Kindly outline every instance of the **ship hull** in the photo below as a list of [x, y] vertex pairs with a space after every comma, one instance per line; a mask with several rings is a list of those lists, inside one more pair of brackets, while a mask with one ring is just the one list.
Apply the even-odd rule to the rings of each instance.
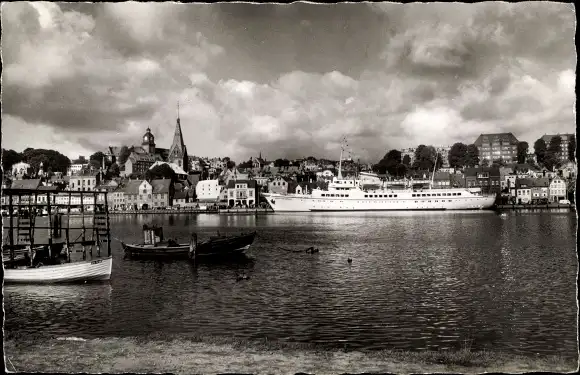
[[447, 197], [443, 199], [439, 197], [432, 197], [431, 199], [411, 198], [387, 199], [355, 198], [322, 198], [300, 195], [264, 194], [265, 198], [275, 212], [326, 212], [355, 211], [430, 211], [453, 210], [476, 210], [489, 209], [493, 207], [495, 202], [495, 197], [489, 196]]

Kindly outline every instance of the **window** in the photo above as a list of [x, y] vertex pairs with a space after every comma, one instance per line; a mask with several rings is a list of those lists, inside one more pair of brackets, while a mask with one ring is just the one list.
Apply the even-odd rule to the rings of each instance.
[[367, 198], [369, 196], [365, 194], [364, 197]]
[[148, 194], [148, 199], [151, 199], [152, 195], [151, 197], [151, 194]]

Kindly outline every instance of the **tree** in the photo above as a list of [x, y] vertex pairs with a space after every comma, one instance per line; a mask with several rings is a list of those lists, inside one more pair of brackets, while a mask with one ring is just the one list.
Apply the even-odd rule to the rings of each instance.
[[534, 144], [534, 153], [535, 153], [538, 164], [543, 165], [544, 159], [546, 154], [547, 148], [545, 141], [541, 138], [537, 140], [536, 140]]
[[517, 162], [521, 164], [525, 163], [528, 152], [529, 146], [527, 142], [523, 141], [524, 142], [519, 142], [517, 145]]
[[575, 162], [575, 156], [576, 144], [575, 135], [571, 135], [570, 138], [568, 146], [568, 160]]
[[107, 177], [108, 178], [118, 177], [120, 174], [120, 169], [118, 164], [116, 163], [112, 163], [108, 170]]
[[69, 158], [62, 154], [54, 150], [28, 148], [22, 153], [22, 161], [30, 164], [34, 171], [38, 171], [41, 163], [43, 164], [43, 168], [46, 172], [49, 168], [54, 172], [60, 171], [65, 174], [71, 162]]
[[483, 159], [481, 162], [481, 166], [484, 167], [488, 167], [489, 165], [489, 160], [487, 159]]
[[248, 161], [243, 162], [238, 165], [239, 168], [245, 168], [243, 169], [252, 168], [253, 164], [252, 160], [248, 160]]
[[559, 156], [562, 151], [562, 140], [561, 136], [557, 135], [551, 138], [547, 151], [555, 155]]
[[9, 171], [14, 164], [16, 164], [22, 160], [22, 155], [19, 153], [11, 149], [7, 150], [6, 149], [2, 149], [2, 167], [4, 172], [5, 172]]
[[118, 165], [124, 165], [127, 160], [131, 154], [131, 150], [126, 146], [122, 146], [119, 152], [119, 154], [117, 162]]
[[167, 164], [163, 164], [153, 167], [147, 171], [145, 175], [146, 179], [150, 180], [155, 179], [163, 179], [161, 178], [169, 179], [173, 181], [177, 181], [177, 176], [171, 167]]
[[230, 160], [229, 159], [226, 163], [227, 170], [228, 169], [233, 169], [236, 165], [236, 163], [234, 161]]
[[378, 162], [379, 166], [384, 168], [388, 173], [394, 176], [398, 174], [398, 166], [402, 164], [401, 161], [401, 151], [393, 149], [387, 152], [383, 158]]
[[409, 155], [407, 154], [403, 157], [402, 161], [402, 165], [403, 163], [407, 168], [411, 166], [411, 159]]
[[400, 177], [401, 177], [406, 175], [408, 168], [405, 164], [400, 164], [397, 166], [396, 175]]
[[462, 143], [458, 142], [458, 143], [453, 144], [448, 154], [449, 165], [454, 168], [460, 168], [464, 167], [466, 160], [467, 150], [468, 146]]
[[475, 144], [471, 144], [467, 146], [467, 150], [466, 152], [464, 166], [470, 167], [474, 167], [480, 163], [479, 155], [479, 151], [476, 145]]
[[555, 167], [559, 167], [561, 161], [560, 160], [559, 155], [551, 152], [546, 152], [546, 153], [544, 157], [543, 164], [545, 168], [551, 171], [553, 171]]
[[437, 154], [435, 148], [431, 146], [419, 145], [415, 152], [415, 159], [413, 163], [413, 169], [430, 170], [434, 167]]

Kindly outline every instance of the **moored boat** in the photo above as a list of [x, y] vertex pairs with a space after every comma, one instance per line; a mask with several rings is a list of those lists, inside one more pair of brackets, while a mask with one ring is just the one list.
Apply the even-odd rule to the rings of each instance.
[[[105, 281], [111, 279], [112, 263], [107, 196], [107, 192], [67, 191], [43, 191], [27, 189], [4, 189], [3, 194], [8, 207], [9, 217], [3, 227], [7, 234], [8, 241], [3, 246], [4, 283], [29, 283], [33, 284]], [[81, 206], [80, 226], [71, 225], [70, 214], [72, 209], [79, 201]], [[46, 206], [48, 214], [47, 224], [43, 224], [43, 220], [36, 221], [38, 206]], [[67, 221], [63, 224], [62, 216], [59, 212], [60, 207], [66, 207]], [[101, 247], [107, 244], [107, 256], [101, 256]], [[79, 259], [78, 253], [82, 253], [82, 259]], [[95, 246], [97, 251], [92, 254]]]
[[120, 240], [126, 256], [135, 258], [139, 257], [168, 258], [182, 258], [187, 259], [189, 254], [190, 244], [188, 243], [184, 243], [180, 244], [175, 241], [170, 239], [166, 240], [164, 239], [162, 227], [143, 225], [144, 242], [140, 244], [127, 244]]
[[368, 173], [361, 173], [365, 178], [342, 178], [342, 163], [344, 147], [341, 152], [337, 177], [330, 182], [327, 190], [315, 189], [308, 194], [289, 194], [261, 193], [274, 212], [320, 212], [343, 211], [382, 211], [443, 210], [478, 210], [489, 209], [493, 207], [497, 198], [493, 195], [486, 195], [482, 194], [481, 188], [433, 188], [434, 169], [429, 188], [425, 188], [418, 186], [389, 186], [376, 175]]
[[105, 281], [110, 279], [112, 268], [112, 256], [104, 258], [52, 265], [36, 267], [29, 267], [23, 266], [13, 269], [5, 269], [4, 274], [4, 279], [5, 283], [60, 283], [90, 281]]
[[189, 255], [192, 260], [199, 258], [206, 258], [213, 257], [215, 258], [240, 255], [250, 248], [254, 241], [257, 234], [255, 230], [253, 232], [230, 236], [220, 235], [212, 237], [202, 242], [198, 242], [197, 234], [193, 234], [190, 244], [190, 248]]

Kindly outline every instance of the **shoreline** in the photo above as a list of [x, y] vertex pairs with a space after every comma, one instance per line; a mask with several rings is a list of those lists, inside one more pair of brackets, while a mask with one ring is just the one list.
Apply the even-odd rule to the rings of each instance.
[[524, 356], [485, 351], [472, 351], [465, 346], [460, 350], [416, 352], [394, 350], [370, 351], [346, 351], [338, 349], [320, 350], [307, 345], [272, 342], [265, 340], [251, 342], [232, 338], [207, 338], [198, 339], [143, 337], [88, 339], [69, 337], [37, 338], [10, 337], [5, 340], [6, 367], [9, 371], [44, 372], [55, 372], [120, 373], [124, 372], [143, 373], [242, 373], [310, 373], [323, 374], [372, 372], [397, 373], [453, 372], [464, 373], [501, 372], [507, 373], [540, 371], [559, 372], [574, 372], [578, 367], [578, 360], [557, 355], [549, 356]]

